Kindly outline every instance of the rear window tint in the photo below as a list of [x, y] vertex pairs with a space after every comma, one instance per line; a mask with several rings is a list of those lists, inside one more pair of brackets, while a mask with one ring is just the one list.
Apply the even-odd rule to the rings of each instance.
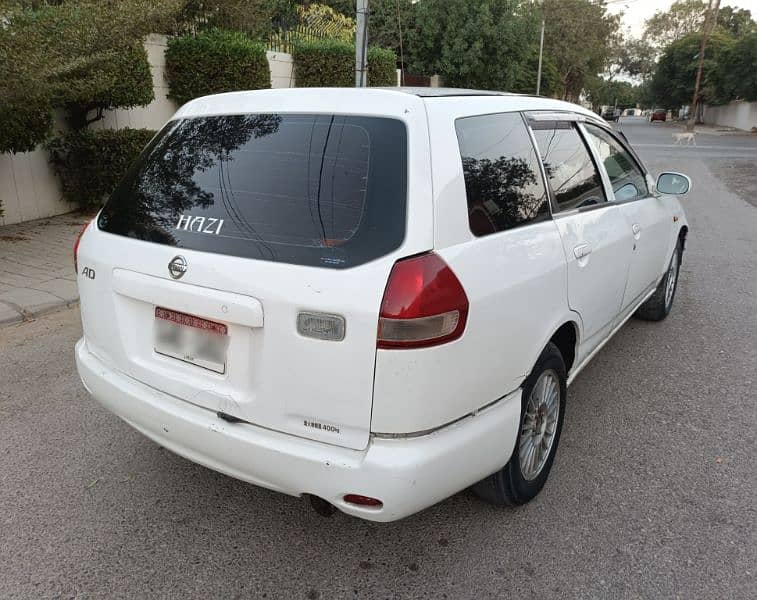
[[170, 122], [151, 142], [119, 184], [102, 211], [98, 224], [103, 231], [176, 247], [258, 259], [306, 265], [344, 268], [361, 264], [391, 252], [401, 244], [405, 236], [407, 141], [405, 125], [397, 119], [335, 115], [246, 114], [191, 118]]
[[456, 121], [456, 129], [463, 167], [470, 229], [475, 236], [482, 236], [510, 229], [549, 218], [549, 209], [545, 186], [539, 168], [538, 159], [527, 128], [520, 113], [502, 113], [461, 118]]

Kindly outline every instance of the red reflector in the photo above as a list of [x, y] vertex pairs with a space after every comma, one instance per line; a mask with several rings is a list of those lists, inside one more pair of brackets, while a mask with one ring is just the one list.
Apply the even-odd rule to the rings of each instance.
[[221, 335], [227, 335], [228, 330], [226, 325], [191, 315], [159, 307], [155, 307], [155, 317], [159, 319], [170, 321], [181, 325], [200, 329], [212, 332]]
[[73, 248], [73, 254], [75, 271], [78, 275], [78, 252], [79, 246], [81, 239], [87, 228], [91, 223], [93, 221], [89, 221], [83, 225], [76, 237]]
[[374, 498], [356, 494], [348, 494], [343, 497], [345, 502], [352, 504], [377, 508], [381, 508], [383, 506], [383, 502], [379, 500]]
[[442, 258], [432, 252], [396, 262], [391, 271], [382, 302], [379, 321], [377, 347], [385, 349], [396, 348], [414, 348], [434, 346], [457, 339], [461, 336], [465, 328], [469, 307], [468, 298], [458, 278]]

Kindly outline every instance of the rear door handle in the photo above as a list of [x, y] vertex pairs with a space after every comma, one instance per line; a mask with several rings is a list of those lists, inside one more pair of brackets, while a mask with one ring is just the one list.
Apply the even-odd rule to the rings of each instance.
[[592, 251], [591, 244], [585, 243], [574, 247], [574, 255], [576, 259], [580, 259], [590, 254]]

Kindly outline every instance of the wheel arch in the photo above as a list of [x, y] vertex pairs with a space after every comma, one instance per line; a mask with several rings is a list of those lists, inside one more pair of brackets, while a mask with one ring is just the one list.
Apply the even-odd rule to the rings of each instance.
[[579, 339], [579, 326], [576, 321], [570, 320], [565, 322], [557, 328], [548, 341], [554, 343], [561, 352], [566, 368], [566, 374], [569, 374], [575, 363]]
[[[549, 343], [554, 343], [562, 354], [566, 369], [566, 375], [569, 375], [571, 370], [576, 364], [576, 359], [578, 356], [578, 349], [581, 336], [581, 323], [579, 315], [572, 312], [557, 321], [548, 330], [550, 333], [544, 338], [531, 362], [531, 369], [535, 365], [539, 357]], [[528, 377], [528, 373], [523, 377]]]
[[683, 224], [679, 230], [677, 239], [680, 241], [681, 249], [682, 253], [685, 248], [685, 246], [689, 229], [687, 224]]

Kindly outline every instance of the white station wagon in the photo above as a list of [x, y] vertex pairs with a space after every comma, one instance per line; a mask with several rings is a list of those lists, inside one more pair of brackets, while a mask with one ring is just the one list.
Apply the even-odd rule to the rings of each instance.
[[631, 315], [659, 321], [670, 312], [688, 227], [676, 195], [688, 191], [688, 177], [667, 172], [654, 181], [626, 142], [602, 120], [580, 106], [544, 98], [462, 89], [295, 89], [229, 93], [188, 102], [152, 140], [76, 244], [84, 336], [75, 348], [82, 383], [95, 399], [152, 440], [186, 458], [247, 482], [296, 496], [309, 495], [317, 506], [380, 522], [403, 518], [470, 486], [483, 498], [501, 505], [522, 504], [535, 496], [546, 482], [560, 439], [568, 384]]

